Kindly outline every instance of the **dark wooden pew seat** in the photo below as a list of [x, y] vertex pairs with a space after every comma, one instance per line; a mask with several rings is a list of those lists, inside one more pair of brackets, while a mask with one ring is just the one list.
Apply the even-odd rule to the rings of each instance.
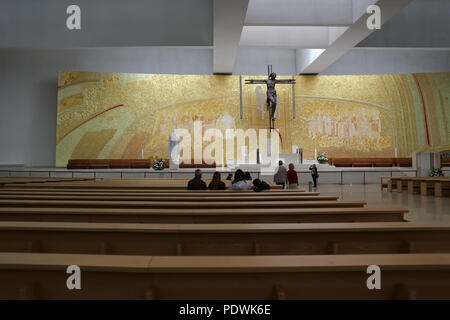
[[[13, 188], [16, 189], [20, 188], [25, 189], [35, 189], [39, 188], [54, 189], [83, 189], [87, 190], [102, 189], [126, 189], [135, 191], [136, 190], [174, 190], [181, 191], [186, 190], [187, 186], [187, 181], [183, 182], [176, 181], [172, 182], [167, 182], [163, 184], [120, 184], [116, 183], [106, 184], [98, 184], [65, 183], [62, 182], [58, 183], [40, 183], [31, 184], [27, 183], [21, 184], [4, 184], [4, 189], [9, 189]], [[270, 185], [272, 189], [268, 191], [270, 192], [274, 191], [278, 189], [283, 192], [286, 192], [286, 190], [282, 190], [282, 185]], [[248, 190], [247, 192], [254, 192], [252, 190]], [[241, 190], [238, 192], [246, 192], [246, 191]]]
[[122, 192], [117, 192], [117, 190], [91, 190], [93, 191], [82, 190], [64, 189], [66, 190], [54, 189], [41, 191], [40, 189], [24, 189], [4, 190], [0, 189], [0, 195], [35, 195], [58, 196], [118, 196], [158, 196], [163, 198], [167, 198], [181, 196], [192, 196], [213, 197], [217, 197], [221, 196], [228, 197], [232, 196], [235, 199], [241, 197], [245, 198], [252, 197], [256, 197], [263, 198], [268, 196], [281, 198], [279, 197], [306, 196], [319, 196], [320, 192], [307, 192], [295, 190], [283, 192], [272, 192], [268, 191], [258, 192], [245, 192], [220, 190], [206, 191], [191, 191], [187, 192], [175, 190], [122, 190]]
[[151, 224], [109, 223], [39, 222], [0, 221], [0, 252], [28, 252], [129, 255], [253, 255], [287, 255], [397, 253], [450, 253], [450, 224], [415, 222], [326, 223], [252, 224]]
[[125, 195], [121, 194], [107, 195], [69, 195], [65, 194], [47, 195], [37, 195], [33, 194], [29, 195], [6, 195], [0, 194], [0, 200], [53, 200], [65, 200], [82, 201], [86, 200], [105, 201], [144, 201], [148, 202], [165, 200], [166, 201], [210, 202], [219, 201], [241, 202], [256, 201], [262, 202], [273, 201], [329, 201], [338, 200], [338, 196], [300, 195], [283, 196], [269, 195], [262, 197], [258, 195], [248, 194], [245, 196], [223, 195], [215, 196], [205, 196], [189, 195], [177, 196], [173, 195], [169, 196], [149, 195]]
[[[349, 255], [239, 256], [210, 256], [206, 257], [192, 256], [124, 256], [102, 255], [16, 253], [0, 253], [0, 282], [2, 286], [0, 293], [0, 299], [264, 299], [394, 299], [398, 298], [435, 299], [450, 299], [450, 254], [383, 254]], [[66, 268], [70, 265], [78, 265], [82, 271], [82, 290], [68, 290], [66, 286], [67, 275]], [[382, 286], [380, 290], [368, 290], [366, 284], [367, 277], [366, 268], [371, 265], [378, 265], [382, 271]]]
[[82, 222], [161, 223], [282, 223], [325, 222], [376, 222], [405, 221], [404, 215], [408, 210], [404, 208], [365, 208], [361, 207], [347, 208], [340, 207], [290, 208], [254, 208], [226, 209], [222, 208], [214, 209], [208, 208], [198, 209], [174, 208], [170, 209], [158, 208], [137, 209], [133, 208], [103, 208], [33, 207], [0, 207], [0, 221], [49, 221]]
[[[67, 164], [67, 169], [71, 170], [86, 169], [111, 169], [132, 168], [136, 168], [147, 169], [152, 167], [154, 158], [147, 159], [70, 159]], [[168, 167], [169, 164], [167, 160], [164, 160], [165, 167]]]
[[393, 187], [391, 186], [396, 185], [395, 189], [399, 192], [401, 192], [406, 189], [408, 190], [408, 193], [420, 192], [421, 195], [433, 195], [439, 197], [450, 195], [450, 177], [392, 177], [388, 183], [388, 191], [392, 191]]
[[387, 157], [383, 158], [379, 157], [372, 157], [370, 158], [329, 158], [329, 164], [338, 167], [395, 167], [393, 166], [402, 167], [412, 167], [412, 158], [403, 158], [399, 157], [395, 158]]
[[91, 208], [172, 208], [183, 209], [187, 208], [196, 209], [204, 208], [211, 209], [215, 208], [219, 209], [232, 208], [248, 209], [253, 208], [303, 208], [326, 207], [339, 207], [343, 208], [354, 207], [362, 207], [367, 203], [364, 201], [348, 201], [340, 200], [316, 201], [312, 200], [302, 201], [285, 201], [281, 200], [275, 201], [260, 201], [256, 200], [244, 202], [218, 201], [206, 201], [202, 202], [194, 201], [169, 201], [169, 198], [165, 201], [114, 201], [110, 200], [104, 201], [85, 200], [81, 201], [73, 200], [10, 200], [0, 199], [0, 207], [68, 207]]

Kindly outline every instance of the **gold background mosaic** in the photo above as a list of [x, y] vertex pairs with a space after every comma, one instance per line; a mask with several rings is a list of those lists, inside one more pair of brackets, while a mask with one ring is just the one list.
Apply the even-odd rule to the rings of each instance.
[[[205, 75], [137, 74], [60, 71], [58, 82], [58, 97], [56, 166], [66, 166], [68, 159], [134, 159], [154, 157], [168, 158], [168, 136], [175, 128], [185, 128], [192, 131], [194, 120], [202, 121], [204, 130], [215, 128], [223, 130], [230, 128], [253, 129], [268, 128], [268, 113], [265, 107], [265, 87], [261, 85], [246, 85], [244, 79], [265, 77]], [[279, 101], [275, 124], [282, 138], [282, 151], [289, 154], [294, 146], [302, 146], [305, 158], [313, 158], [315, 151], [326, 152], [328, 157], [392, 157], [397, 147], [398, 156], [410, 156], [413, 151], [441, 151], [450, 150], [450, 73], [429, 73], [423, 74], [363, 75], [341, 76], [297, 76], [295, 86], [283, 84], [276, 85]], [[240, 116], [240, 83], [242, 83], [242, 120]], [[295, 114], [293, 108], [293, 95], [295, 95]]]

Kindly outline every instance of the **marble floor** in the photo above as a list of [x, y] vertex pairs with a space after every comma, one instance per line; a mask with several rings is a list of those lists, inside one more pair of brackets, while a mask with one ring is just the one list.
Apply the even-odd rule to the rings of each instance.
[[326, 184], [318, 186], [317, 191], [324, 195], [337, 195], [344, 200], [366, 200], [367, 206], [378, 207], [397, 206], [409, 208], [409, 212], [405, 218], [412, 221], [442, 221], [450, 224], [450, 197], [421, 196], [420, 194], [409, 194], [405, 191], [401, 193], [395, 191], [389, 192], [385, 189], [381, 192], [379, 184], [361, 184], [345, 185]]

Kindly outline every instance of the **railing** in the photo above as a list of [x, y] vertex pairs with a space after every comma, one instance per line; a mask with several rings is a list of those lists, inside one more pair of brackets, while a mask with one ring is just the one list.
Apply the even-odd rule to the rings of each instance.
[[[173, 178], [180, 174], [192, 173], [192, 171], [177, 170], [175, 171], [167, 169], [161, 171], [157, 171], [153, 169], [128, 169], [125, 171], [118, 169], [109, 169], [105, 170], [99, 169], [67, 170], [13, 170], [0, 170], [0, 173], [9, 173], [1, 176], [15, 177], [15, 173], [21, 173], [21, 177], [26, 172], [28, 177], [58, 178], [58, 174], [64, 173], [65, 174], [69, 173], [72, 178], [75, 178], [75, 174], [93, 174], [93, 178], [101, 178], [101, 175], [112, 174], [120, 175], [120, 179], [124, 179], [124, 176], [128, 173], [143, 174], [143, 178], [150, 178], [155, 175], [162, 174], [168, 178]], [[418, 172], [414, 169], [402, 169], [388, 170], [381, 168], [375, 168], [377, 169], [365, 170], [336, 170], [320, 171], [319, 174], [323, 176], [329, 174], [339, 175], [334, 183], [339, 183], [343, 186], [346, 175], [358, 173], [362, 173], [363, 176], [362, 183], [365, 184], [367, 179], [366, 175], [369, 173], [386, 173], [392, 177], [394, 172], [401, 173], [413, 173], [416, 177]], [[262, 174], [258, 171], [254, 170], [248, 170], [253, 178], [261, 178], [261, 176], [271, 176]], [[297, 174], [310, 174], [310, 170], [298, 170]], [[443, 171], [446, 176], [450, 175], [450, 168]], [[213, 171], [204, 170], [204, 174], [212, 173]], [[33, 173], [47, 174], [40, 176], [33, 175]], [[233, 171], [220, 171], [224, 173], [231, 172]]]

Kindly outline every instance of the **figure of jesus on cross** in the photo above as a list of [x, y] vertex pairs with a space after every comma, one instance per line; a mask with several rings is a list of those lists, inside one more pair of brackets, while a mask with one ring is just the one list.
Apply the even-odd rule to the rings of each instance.
[[268, 64], [268, 79], [261, 80], [255, 79], [251, 79], [245, 80], [245, 84], [266, 84], [267, 88], [266, 95], [267, 93], [267, 98], [266, 102], [267, 108], [269, 112], [270, 130], [274, 129], [275, 113], [277, 105], [278, 99], [275, 87], [276, 84], [295, 84], [295, 79], [290, 79], [276, 80], [276, 73], [272, 72], [272, 66]]

